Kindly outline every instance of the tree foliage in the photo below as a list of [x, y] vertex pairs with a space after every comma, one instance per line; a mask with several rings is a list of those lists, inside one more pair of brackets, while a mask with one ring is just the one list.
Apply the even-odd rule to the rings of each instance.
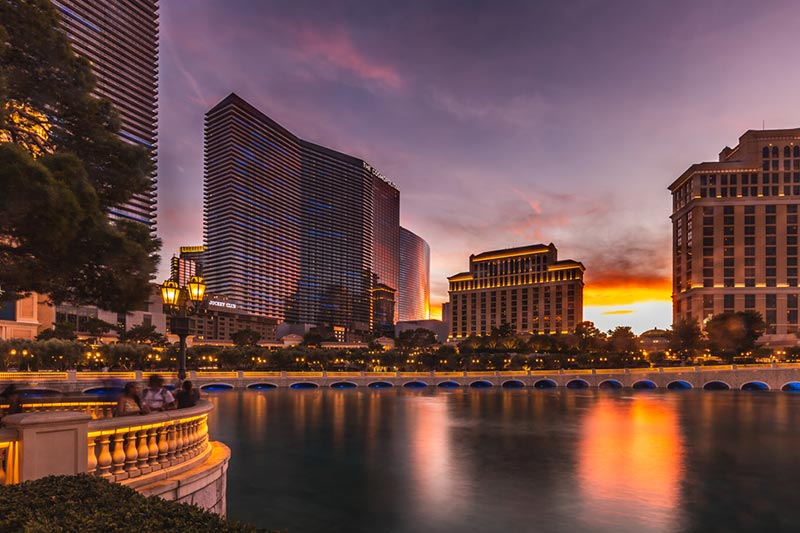
[[152, 164], [146, 148], [124, 142], [118, 135], [121, 121], [109, 101], [91, 95], [96, 83], [88, 62], [74, 54], [64, 33], [59, 28], [59, 15], [49, 0], [0, 1], [0, 35], [4, 37], [0, 55], [0, 191], [0, 283], [8, 300], [33, 291], [49, 295], [54, 302], [70, 301], [75, 304], [91, 304], [122, 313], [142, 302], [149, 293], [148, 284], [157, 265], [159, 243], [144, 224], [110, 220], [108, 211], [125, 203], [138, 193], [147, 192]]
[[233, 333], [229, 336], [236, 346], [240, 347], [257, 345], [261, 338], [261, 334], [250, 329], [244, 329]]
[[701, 347], [702, 333], [697, 321], [695, 320], [680, 319], [673, 325], [669, 345], [671, 351], [677, 355], [685, 358], [694, 356]]
[[708, 336], [709, 346], [712, 351], [729, 358], [735, 355], [741, 355], [754, 349], [756, 340], [764, 333], [766, 325], [760, 313], [753, 311], [744, 311], [742, 312], [726, 312], [713, 316], [706, 324], [705, 328]]

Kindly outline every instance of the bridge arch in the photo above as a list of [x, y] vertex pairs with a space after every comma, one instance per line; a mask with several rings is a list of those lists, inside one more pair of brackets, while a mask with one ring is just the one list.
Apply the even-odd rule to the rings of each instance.
[[276, 384], [270, 383], [255, 383], [248, 385], [246, 388], [249, 390], [265, 390], [278, 388]]
[[453, 381], [442, 381], [444, 382], [440, 382], [437, 386], [439, 388], [450, 389], [459, 388], [460, 386], [461, 385], [457, 382]]
[[226, 383], [208, 383], [201, 386], [200, 387], [201, 390], [212, 392], [231, 390], [233, 390], [234, 386], [230, 384]]
[[471, 382], [469, 386], [471, 387], [469, 388], [489, 388], [493, 387], [493, 385], [490, 381], [484, 380], [476, 380], [478, 381]]
[[623, 384], [619, 380], [613, 379], [607, 379], [599, 382], [598, 388], [603, 389], [619, 389], [623, 388]]
[[752, 381], [744, 383], [741, 387], [741, 390], [746, 391], [769, 391], [770, 389], [769, 384], [759, 381]]
[[726, 382], [718, 380], [714, 380], [708, 382], [703, 385], [703, 390], [729, 390], [731, 389], [730, 385]]
[[519, 380], [508, 380], [502, 383], [502, 388], [524, 388], [525, 386], [524, 382], [523, 382]]
[[312, 382], [295, 382], [297, 383], [292, 383], [290, 386], [291, 389], [315, 389], [319, 387], [320, 386], [316, 383]]
[[[18, 389], [17, 391], [22, 398], [26, 398], [49, 397], [60, 396], [64, 394], [63, 392], [55, 389], [45, 388], [29, 388], [27, 389]], [[120, 395], [123, 389], [120, 388], [119, 393]]]
[[372, 382], [368, 384], [369, 389], [370, 388], [376, 389], [387, 388], [391, 388], [394, 386], [392, 383], [385, 381], [375, 381], [377, 382]]
[[783, 385], [780, 390], [786, 392], [800, 392], [800, 382], [794, 381], [790, 381]]
[[104, 386], [94, 386], [86, 388], [81, 391], [82, 394], [90, 395], [103, 396], [119, 395], [124, 391], [124, 387]]
[[426, 388], [428, 384], [422, 381], [416, 380], [417, 381], [412, 381], [404, 383], [403, 386], [404, 388], [417, 389]]
[[559, 385], [553, 380], [549, 379], [540, 379], [533, 383], [533, 387], [537, 389], [546, 389], [555, 388]]
[[578, 378], [576, 378], [567, 382], [566, 387], [569, 389], [584, 389], [589, 388], [590, 384], [586, 380]]
[[352, 382], [344, 381], [338, 381], [340, 382], [335, 382], [330, 384], [330, 388], [341, 389], [357, 388], [357, 384]]
[[652, 390], [657, 388], [657, 384], [651, 380], [643, 379], [645, 380], [639, 380], [633, 383], [632, 388], [636, 390]]
[[683, 380], [676, 380], [670, 382], [667, 386], [667, 390], [689, 390], [693, 388], [693, 386], [690, 382]]

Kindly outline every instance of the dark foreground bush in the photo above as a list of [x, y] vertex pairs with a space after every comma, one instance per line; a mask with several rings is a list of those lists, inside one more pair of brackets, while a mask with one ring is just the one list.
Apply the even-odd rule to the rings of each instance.
[[36, 533], [53, 532], [107, 532], [120, 531], [153, 532], [167, 531], [172, 532], [242, 532], [261, 531], [254, 527], [229, 521], [215, 514], [190, 505], [166, 501], [156, 497], [145, 497], [129, 488], [87, 475], [72, 476], [52, 476], [16, 485], [0, 486], [0, 531]]

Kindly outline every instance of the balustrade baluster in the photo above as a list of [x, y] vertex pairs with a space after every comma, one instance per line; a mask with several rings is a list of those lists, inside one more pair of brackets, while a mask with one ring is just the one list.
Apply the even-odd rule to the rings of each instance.
[[7, 448], [0, 448], [0, 485], [5, 485], [6, 481], [6, 464]]
[[151, 428], [147, 430], [148, 438], [148, 449], [149, 447], [148, 463], [152, 468], [152, 470], [156, 470], [161, 467], [158, 462], [158, 454], [159, 450], [156, 438], [156, 428]]
[[125, 478], [125, 470], [124, 468], [126, 456], [124, 448], [124, 433], [120, 432], [115, 434], [113, 438], [114, 446], [112, 457], [112, 473], [115, 477], [115, 480], [120, 480]]
[[167, 458], [171, 466], [176, 463], [175, 459], [177, 446], [176, 437], [176, 423], [171, 423], [168, 427], [168, 449]]
[[99, 439], [100, 441], [100, 452], [98, 458], [99, 473], [101, 477], [107, 478], [112, 476], [110, 470], [112, 462], [112, 457], [109, 448], [110, 439], [108, 435], [101, 435]]
[[147, 430], [141, 430], [137, 432], [138, 440], [138, 453], [137, 466], [139, 469], [141, 474], [146, 474], [150, 472], [151, 468], [148, 464], [149, 448], [147, 442]]
[[185, 422], [179, 421], [175, 424], [176, 438], [176, 453], [175, 455], [176, 463], [184, 462], [186, 458], [185, 450], [184, 429]]
[[196, 420], [189, 421], [189, 443], [188, 450], [190, 458], [196, 456], [196, 439], [197, 435], [196, 428]]
[[136, 465], [138, 456], [138, 452], [136, 444], [136, 432], [130, 431], [125, 434], [126, 445], [125, 450], [125, 469], [127, 472], [129, 477], [137, 477], [140, 473]]
[[168, 427], [166, 424], [157, 428], [158, 456], [158, 461], [162, 468], [165, 468], [169, 466], [169, 460], [167, 456], [169, 450], [169, 446], [167, 440], [167, 435]]
[[96, 437], [90, 436], [88, 439], [88, 451], [87, 472], [92, 475], [96, 475], [97, 462], [96, 451]]

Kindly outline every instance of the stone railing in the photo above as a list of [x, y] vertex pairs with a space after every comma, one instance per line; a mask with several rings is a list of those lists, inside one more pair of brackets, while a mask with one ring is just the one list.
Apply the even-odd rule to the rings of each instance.
[[213, 405], [207, 401], [201, 401], [196, 407], [149, 414], [91, 421], [88, 425], [88, 449], [87, 472], [117, 482], [143, 476], [187, 462], [210, 451], [207, 419]]
[[15, 466], [14, 461], [17, 455], [16, 451], [17, 447], [17, 432], [12, 430], [0, 429], [0, 485], [16, 483], [18, 481], [15, 476], [17, 470]]
[[0, 431], [0, 484], [13, 484], [50, 475], [86, 473], [129, 486], [146, 495], [156, 495], [166, 499], [192, 503], [221, 514], [225, 514], [225, 480], [230, 451], [224, 444], [210, 441], [208, 434], [208, 417], [214, 406], [208, 400], [200, 400], [195, 407], [155, 413], [113, 418], [108, 416], [112, 402], [84, 399], [80, 400], [32, 401], [23, 403], [26, 412], [5, 416]]

